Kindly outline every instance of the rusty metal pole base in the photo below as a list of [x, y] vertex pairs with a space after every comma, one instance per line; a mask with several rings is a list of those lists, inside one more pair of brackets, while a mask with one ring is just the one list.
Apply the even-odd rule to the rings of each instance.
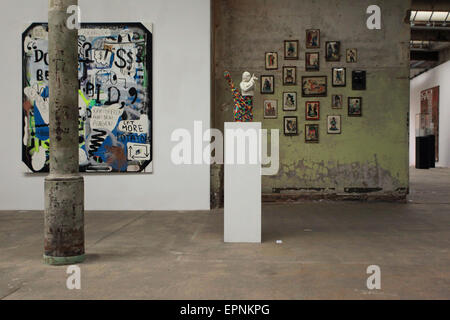
[[60, 176], [49, 175], [45, 180], [45, 226], [44, 263], [52, 265], [59, 265], [81, 263], [84, 259], [85, 250], [84, 243], [84, 182], [83, 177], [77, 175], [67, 176], [68, 175]]

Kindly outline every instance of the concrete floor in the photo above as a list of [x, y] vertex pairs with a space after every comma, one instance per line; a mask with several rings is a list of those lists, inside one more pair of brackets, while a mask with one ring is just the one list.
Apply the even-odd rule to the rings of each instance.
[[[263, 206], [263, 245], [224, 244], [222, 240], [223, 214], [221, 210], [210, 212], [86, 212], [87, 261], [81, 265], [82, 289], [69, 291], [66, 287], [66, 267], [51, 267], [42, 264], [43, 216], [42, 212], [0, 212], [0, 298], [7, 299], [257, 299], [450, 299], [450, 169], [434, 169], [422, 171], [412, 170], [411, 181], [412, 192], [408, 204], [339, 202], [317, 202]], [[382, 290], [370, 292], [366, 286], [366, 267], [377, 264], [381, 268]]]

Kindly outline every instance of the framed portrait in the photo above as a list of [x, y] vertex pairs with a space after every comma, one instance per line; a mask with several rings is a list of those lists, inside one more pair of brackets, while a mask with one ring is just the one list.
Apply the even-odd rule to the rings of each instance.
[[284, 119], [284, 133], [286, 136], [290, 136], [297, 135], [298, 133], [297, 116], [285, 116]]
[[273, 75], [262, 75], [261, 78], [261, 94], [273, 94], [274, 92], [275, 81]]
[[317, 124], [306, 124], [305, 127], [305, 142], [308, 143], [318, 143], [319, 141], [319, 125]]
[[278, 53], [274, 52], [267, 52], [265, 55], [265, 69], [268, 70], [277, 70], [278, 68]]
[[332, 95], [332, 101], [331, 105], [332, 109], [342, 109], [343, 107], [344, 100], [343, 99], [343, 95], [338, 95], [334, 94], [336, 95]]
[[306, 52], [305, 55], [305, 70], [308, 71], [319, 71], [320, 69], [320, 56], [319, 52]]
[[357, 61], [357, 49], [353, 48], [351, 49], [347, 49], [346, 52], [346, 62], [349, 63], [356, 63]]
[[283, 85], [296, 85], [297, 80], [296, 77], [297, 72], [296, 71], [296, 67], [294, 66], [284, 66], [283, 69]]
[[297, 92], [284, 92], [283, 95], [283, 111], [296, 111], [297, 109]]
[[346, 68], [340, 67], [334, 67], [336, 68], [332, 68], [332, 86], [335, 87], [345, 87], [346, 85]]
[[302, 79], [302, 97], [326, 97], [327, 95], [327, 77], [325, 76], [303, 76]]
[[340, 41], [327, 41], [326, 44], [325, 53], [326, 51], [326, 61], [340, 61]]
[[320, 48], [320, 30], [318, 29], [310, 29], [306, 30], [306, 48], [309, 49], [313, 49]]
[[278, 116], [277, 100], [264, 100], [264, 118], [269, 119], [276, 119]]
[[318, 101], [307, 101], [305, 104], [305, 119], [308, 120], [320, 120], [320, 102]]
[[348, 116], [359, 117], [363, 116], [362, 115], [362, 97], [349, 97], [348, 100]]
[[327, 133], [330, 134], [340, 134], [341, 132], [341, 116], [339, 115], [329, 115], [327, 118]]
[[285, 60], [298, 60], [299, 58], [299, 41], [297, 40], [285, 40], [284, 43], [284, 56]]
[[366, 71], [360, 70], [355, 70], [353, 71], [352, 72], [352, 89], [355, 90], [366, 90]]

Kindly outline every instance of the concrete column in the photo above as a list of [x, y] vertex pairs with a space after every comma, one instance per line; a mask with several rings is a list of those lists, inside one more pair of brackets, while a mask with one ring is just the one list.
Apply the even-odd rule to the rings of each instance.
[[67, 10], [68, 6], [77, 5], [78, 0], [49, 0], [49, 56], [50, 124], [50, 173], [45, 180], [45, 229], [44, 262], [51, 265], [74, 264], [84, 261], [84, 182], [79, 173], [78, 143], [79, 139], [78, 126], [78, 87], [78, 29], [69, 30], [66, 23], [69, 17]]

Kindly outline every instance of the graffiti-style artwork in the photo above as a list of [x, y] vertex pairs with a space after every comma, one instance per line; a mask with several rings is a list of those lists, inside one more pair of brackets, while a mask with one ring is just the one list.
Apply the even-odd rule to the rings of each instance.
[[[111, 23], [91, 24], [83, 24], [78, 34], [79, 65], [79, 88], [72, 88], [79, 92], [79, 159], [81, 172], [152, 172], [152, 134], [152, 29], [139, 23]], [[22, 160], [32, 172], [49, 172], [49, 89], [48, 28], [47, 24], [32, 24], [23, 34], [23, 127]]]

